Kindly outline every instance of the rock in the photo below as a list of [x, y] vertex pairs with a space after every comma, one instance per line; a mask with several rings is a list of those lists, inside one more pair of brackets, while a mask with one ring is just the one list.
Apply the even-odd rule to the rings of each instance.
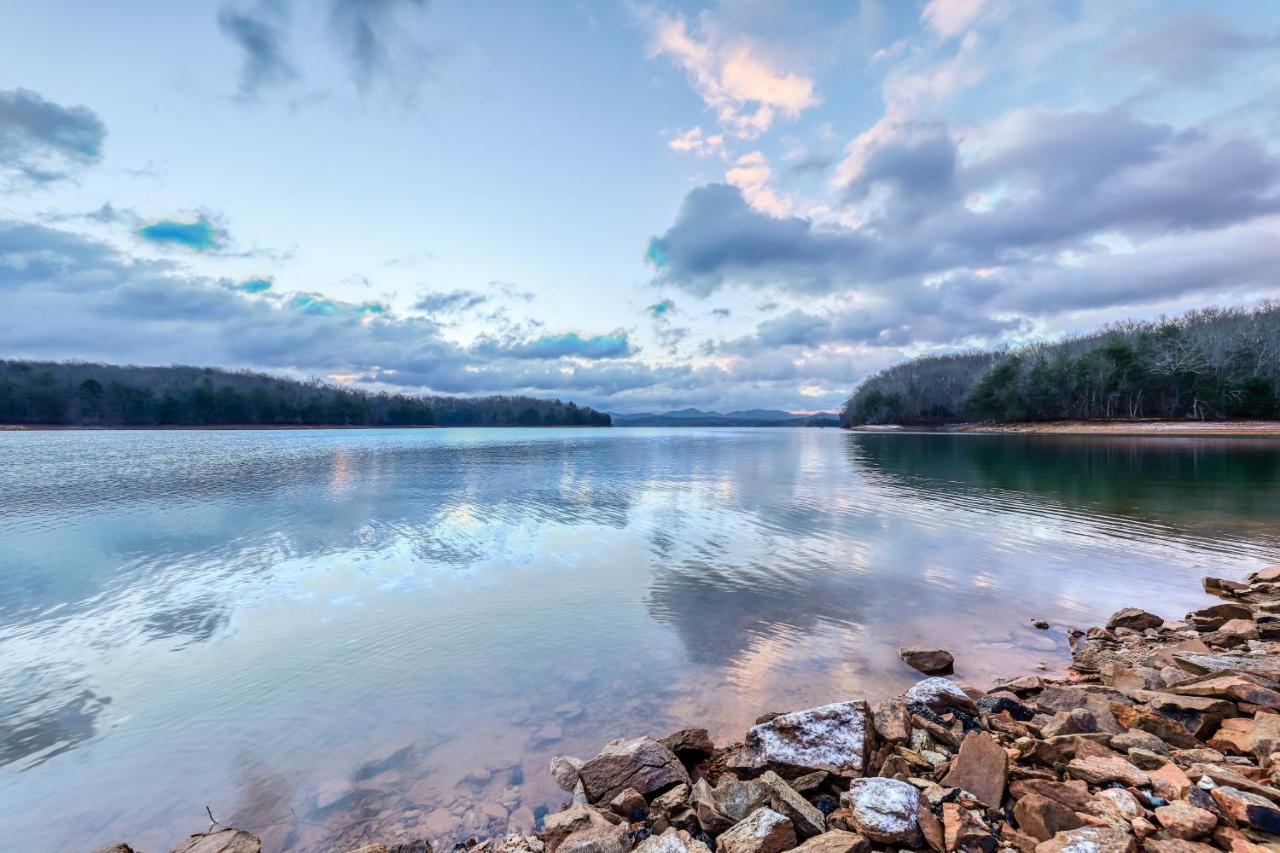
[[1149, 628], [1158, 629], [1164, 624], [1163, 618], [1139, 608], [1127, 607], [1113, 613], [1106, 624], [1107, 629], [1126, 628], [1137, 631], [1143, 631]]
[[967, 853], [994, 853], [997, 846], [997, 840], [977, 813], [960, 805], [956, 802], [943, 803], [944, 849], [954, 851], [963, 851]]
[[669, 815], [688, 807], [691, 797], [691, 787], [682, 783], [652, 799], [650, 809], [654, 814], [663, 815]]
[[716, 794], [705, 778], [699, 778], [693, 787], [690, 796], [690, 803], [701, 828], [713, 836], [717, 835], [729, 828], [765, 801], [764, 797], [744, 808], [737, 811], [738, 820], [732, 819], [721, 810], [716, 798]]
[[1070, 734], [1089, 733], [1095, 733], [1099, 731], [1097, 719], [1093, 713], [1086, 708], [1077, 708], [1069, 711], [1058, 711], [1053, 717], [1041, 730], [1042, 737], [1047, 738]]
[[759, 808], [746, 818], [721, 834], [717, 840], [717, 853], [781, 853], [797, 846], [794, 828], [790, 820], [769, 808]]
[[684, 831], [673, 828], [669, 828], [660, 835], [652, 835], [639, 844], [635, 849], [635, 853], [711, 853], [707, 845]]
[[1256, 657], [1248, 655], [1234, 654], [1216, 654], [1196, 652], [1176, 652], [1172, 654], [1174, 664], [1194, 674], [1216, 673], [1230, 671], [1254, 674], [1273, 681], [1280, 681], [1280, 657], [1269, 655]]
[[1211, 833], [1217, 824], [1217, 818], [1212, 812], [1196, 807], [1185, 802], [1173, 802], [1166, 806], [1160, 806], [1155, 809], [1155, 815], [1161, 826], [1174, 837], [1186, 840], [1193, 840]]
[[1134, 837], [1124, 830], [1091, 826], [1059, 832], [1052, 838], [1037, 845], [1034, 853], [1133, 853], [1135, 846]]
[[1113, 749], [1124, 752], [1134, 748], [1139, 748], [1163, 755], [1169, 755], [1169, 747], [1158, 737], [1148, 732], [1137, 729], [1131, 729], [1110, 738], [1109, 744]]
[[1040, 841], [1050, 840], [1057, 832], [1078, 828], [1083, 825], [1072, 809], [1061, 803], [1036, 793], [1030, 793], [1018, 800], [1014, 805], [1013, 814], [1018, 827]]
[[261, 853], [261, 841], [257, 836], [239, 829], [228, 828], [220, 830], [194, 834], [173, 849], [173, 853]]
[[1200, 677], [1180, 682], [1170, 687], [1169, 692], [1181, 695], [1218, 698], [1246, 702], [1266, 708], [1280, 709], [1280, 692], [1275, 689], [1278, 685], [1271, 681], [1255, 675], [1228, 673], [1211, 673]]
[[867, 853], [870, 847], [868, 840], [862, 836], [851, 832], [836, 829], [811, 837], [793, 850], [805, 853]]
[[617, 741], [607, 746], [597, 755], [583, 764], [579, 772], [579, 777], [591, 802], [607, 802], [627, 788], [634, 788], [646, 797], [675, 785], [690, 783], [688, 773], [674, 753], [652, 737], [641, 737], [627, 741]]
[[918, 813], [920, 805], [920, 797], [917, 789], [907, 783], [880, 777], [853, 780], [850, 787], [849, 799], [853, 822], [858, 832], [872, 841], [887, 844], [911, 844], [918, 836]]
[[557, 848], [558, 853], [627, 853], [630, 847], [630, 841], [626, 826], [604, 823], [579, 830], [567, 836]]
[[1090, 804], [1089, 812], [1102, 818], [1112, 825], [1122, 828], [1129, 828], [1130, 821], [1142, 815], [1142, 808], [1133, 794], [1123, 788], [1108, 788], [1098, 792]]
[[917, 815], [917, 822], [920, 833], [928, 847], [937, 853], [945, 853], [946, 847], [945, 827], [940, 819], [934, 814], [928, 801], [922, 798]]
[[609, 802], [608, 807], [612, 812], [629, 821], [636, 821], [643, 820], [648, 811], [648, 803], [640, 792], [633, 788], [626, 788]]
[[713, 791], [714, 800], [719, 811], [736, 824], [769, 802], [769, 791], [757, 780], [748, 780], [742, 781], [727, 779], [720, 782]]
[[947, 775], [941, 783], [946, 786], [960, 788], [973, 794], [978, 801], [991, 808], [998, 808], [1002, 802], [1008, 774], [1008, 755], [988, 732], [975, 730], [966, 735]]
[[1254, 716], [1253, 743], [1253, 753], [1260, 761], [1264, 760], [1272, 753], [1280, 750], [1280, 715], [1259, 713]]
[[139, 853], [128, 844], [123, 842], [119, 842], [108, 846], [96, 849], [93, 853]]
[[1068, 775], [1094, 785], [1099, 785], [1111, 782], [1119, 782], [1130, 786], [1139, 787], [1148, 784], [1148, 775], [1121, 757], [1090, 756], [1092, 757], [1071, 759], [1066, 769]]
[[1010, 795], [1016, 800], [1034, 793], [1062, 804], [1074, 812], [1084, 810], [1090, 800], [1089, 788], [1085, 783], [1078, 781], [1062, 782], [1034, 779], [1016, 781], [1010, 785]]
[[1216, 732], [1208, 741], [1208, 746], [1225, 754], [1250, 755], [1253, 751], [1256, 724], [1252, 718], [1244, 717], [1235, 717], [1223, 720], [1221, 725]]
[[379, 843], [365, 845], [348, 852], [351, 853], [431, 853], [432, 849], [428, 841], [420, 839], [408, 842], [391, 844]]
[[571, 835], [577, 832], [595, 827], [612, 826], [605, 818], [587, 806], [575, 804], [559, 812], [547, 815], [543, 822], [542, 835], [548, 853], [554, 853], [562, 842]]
[[855, 776], [862, 772], [866, 763], [870, 717], [868, 706], [864, 701], [847, 701], [780, 715], [764, 723], [753, 726], [747, 733], [747, 742], [766, 763], [809, 771], [820, 770], [843, 776]]
[[1041, 619], [1032, 619], [1031, 623], [1033, 627], [1039, 630], [1047, 630], [1050, 628], [1050, 624], [1047, 620]]
[[945, 674], [953, 671], [954, 661], [953, 655], [944, 649], [928, 646], [905, 646], [898, 650], [899, 657], [912, 668], [920, 672], [928, 674]]
[[1152, 838], [1144, 841], [1144, 850], [1153, 853], [1215, 853], [1216, 848], [1204, 843], [1174, 838], [1164, 838], [1160, 839]]
[[791, 820], [798, 838], [808, 838], [822, 833], [826, 828], [824, 815], [773, 771], [766, 771], [758, 780], [770, 793], [770, 808]]
[[958, 711], [971, 715], [978, 713], [976, 703], [955, 683], [945, 678], [935, 676], [921, 680], [914, 685], [903, 695], [908, 705], [918, 704], [926, 707], [934, 713], [939, 715], [954, 711]]
[[579, 774], [584, 763], [579, 759], [564, 755], [555, 757], [551, 761], [549, 770], [551, 776], [562, 789], [572, 792], [578, 783]]
[[1280, 810], [1275, 803], [1259, 795], [1228, 786], [1221, 785], [1211, 789], [1210, 795], [1227, 816], [1238, 823], [1272, 834], [1280, 834]]
[[662, 739], [661, 743], [670, 750], [686, 764], [695, 764], [711, 756], [716, 749], [706, 729], [700, 728], [691, 728], [678, 731]]
[[1233, 703], [1226, 700], [1196, 696], [1189, 696], [1163, 692], [1144, 692], [1141, 697], [1153, 710], [1181, 724], [1193, 737], [1203, 740], [1223, 720], [1237, 712]]
[[911, 732], [911, 723], [910, 714], [902, 700], [888, 700], [877, 704], [873, 714], [873, 722], [875, 730], [880, 739], [889, 743], [900, 744], [905, 743], [909, 740]]

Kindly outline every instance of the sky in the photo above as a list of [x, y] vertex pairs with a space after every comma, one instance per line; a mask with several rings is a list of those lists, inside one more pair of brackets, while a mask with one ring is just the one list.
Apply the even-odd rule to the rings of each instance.
[[866, 375], [919, 354], [1028, 342], [1210, 305], [1252, 305], [1280, 294], [1280, 3], [1260, 2], [937, 0], [479, 3], [438, 0], [238, 0], [234, 2], [0, 3], [0, 357], [227, 366], [410, 392], [554, 396], [620, 413], [678, 408], [836, 410]]

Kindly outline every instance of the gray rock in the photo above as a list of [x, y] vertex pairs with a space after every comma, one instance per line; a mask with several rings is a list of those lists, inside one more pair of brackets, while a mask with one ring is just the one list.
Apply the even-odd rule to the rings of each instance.
[[821, 770], [838, 775], [851, 776], [861, 773], [865, 765], [871, 727], [869, 708], [864, 701], [847, 701], [780, 715], [764, 723], [752, 727], [747, 734], [747, 743], [767, 763], [806, 770]]
[[635, 849], [635, 853], [711, 853], [707, 845], [691, 836], [688, 832], [674, 828], [669, 828], [660, 835], [653, 835], [646, 839]]
[[735, 823], [741, 822], [752, 813], [769, 802], [770, 792], [757, 780], [737, 780], [727, 779], [721, 781], [713, 791], [714, 798], [718, 811]]
[[920, 799], [918, 790], [908, 783], [881, 777], [855, 779], [850, 786], [849, 801], [853, 822], [859, 833], [876, 842], [887, 844], [902, 844], [913, 845], [919, 835], [918, 818]]
[[772, 771], [766, 771], [760, 778], [760, 783], [769, 791], [771, 808], [791, 820], [798, 838], [806, 838], [820, 834], [825, 830], [825, 818], [821, 812], [796, 791], [784, 780]]
[[688, 774], [676, 755], [658, 741], [650, 737], [642, 737], [627, 741], [614, 741], [582, 766], [579, 775], [591, 802], [607, 802], [627, 788], [634, 788], [647, 797], [674, 785], [690, 783]]
[[955, 683], [943, 677], [930, 677], [917, 682], [904, 695], [904, 699], [910, 704], [922, 704], [939, 715], [958, 710], [968, 714], [977, 714], [977, 704]]
[[717, 853], [781, 853], [796, 847], [796, 838], [793, 825], [788, 818], [768, 808], [760, 808], [717, 838]]
[[552, 759], [550, 765], [550, 774], [559, 786], [566, 791], [573, 791], [578, 782], [579, 774], [584, 762], [579, 759], [562, 755]]
[[590, 827], [572, 833], [557, 847], [558, 853], [626, 853], [630, 846], [629, 836], [625, 825], [604, 824]]
[[173, 853], [261, 853], [261, 842], [258, 837], [242, 830], [227, 828], [225, 829], [191, 835], [183, 842], [173, 849]]

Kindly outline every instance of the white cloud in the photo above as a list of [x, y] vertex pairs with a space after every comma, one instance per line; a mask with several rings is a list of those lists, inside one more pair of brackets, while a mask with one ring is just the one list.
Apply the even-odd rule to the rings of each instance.
[[699, 157], [718, 156], [722, 158], [727, 156], [723, 134], [705, 134], [701, 127], [696, 126], [688, 130], [678, 134], [668, 141], [668, 147], [676, 151], [691, 153]]

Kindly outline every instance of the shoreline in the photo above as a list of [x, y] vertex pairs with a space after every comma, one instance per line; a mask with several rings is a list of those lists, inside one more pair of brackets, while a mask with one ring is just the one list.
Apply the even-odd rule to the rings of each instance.
[[851, 432], [872, 433], [952, 433], [977, 434], [1078, 435], [1094, 435], [1154, 437], [1280, 437], [1280, 421], [1164, 421], [1160, 420], [1116, 421], [1062, 421], [1003, 423], [980, 423], [925, 425], [865, 425], [851, 428]]
[[[860, 698], [759, 718], [741, 741], [717, 747], [703, 728], [611, 741], [592, 758], [556, 757], [548, 770], [567, 795], [564, 809], [544, 815], [533, 832], [458, 843], [405, 829], [393, 840], [372, 839], [357, 825], [343, 829], [326, 849], [348, 853], [427, 853], [449, 849], [479, 853], [631, 853], [867, 853], [878, 851], [1065, 853], [1204, 853], [1217, 849], [1240, 853], [1280, 851], [1280, 565], [1250, 573], [1244, 582], [1205, 577], [1203, 589], [1216, 602], [1173, 620], [1131, 606], [1113, 613], [1105, 626], [1069, 631], [1071, 662], [1064, 676], [1033, 674], [998, 679], [986, 690], [948, 679], [954, 660], [943, 648], [900, 649], [901, 658], [922, 676], [907, 692], [872, 706]], [[174, 853], [260, 853], [263, 845], [252, 832], [217, 825], [180, 843]], [[119, 843], [98, 853], [136, 853]]]

